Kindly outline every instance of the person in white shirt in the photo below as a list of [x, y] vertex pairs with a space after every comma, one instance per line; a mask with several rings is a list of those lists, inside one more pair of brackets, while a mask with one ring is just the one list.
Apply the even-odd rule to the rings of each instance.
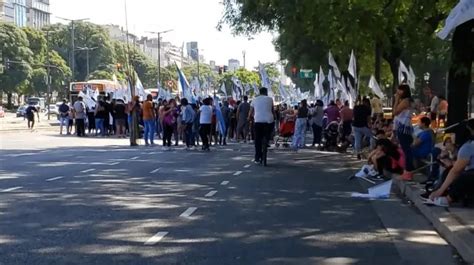
[[212, 100], [211, 98], [207, 98], [203, 100], [203, 104], [200, 108], [200, 128], [199, 132], [203, 143], [202, 149], [208, 151], [210, 150], [209, 145], [209, 135], [211, 131], [212, 117], [213, 110], [212, 105]]
[[251, 104], [251, 110], [249, 113], [249, 121], [252, 117], [254, 118], [255, 138], [255, 163], [260, 163], [262, 156], [262, 143], [264, 136], [268, 140], [270, 139], [272, 131], [274, 119], [273, 99], [268, 96], [268, 92], [267, 88], [262, 87], [260, 90], [260, 95], [253, 100]]

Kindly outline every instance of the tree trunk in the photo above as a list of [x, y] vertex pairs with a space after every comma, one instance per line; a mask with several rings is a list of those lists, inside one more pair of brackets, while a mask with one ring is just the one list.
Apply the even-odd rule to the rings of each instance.
[[12, 100], [13, 94], [10, 92], [8, 92], [7, 95], [7, 109], [12, 109], [13, 105], [12, 107]]
[[[460, 122], [468, 117], [468, 107], [469, 89], [471, 81], [471, 70], [474, 53], [472, 47], [474, 47], [474, 34], [472, 31], [474, 24], [474, 20], [471, 20], [462, 24], [455, 29], [452, 40], [452, 52], [451, 65], [449, 70], [448, 83], [448, 125], [451, 125]], [[456, 143], [461, 144], [465, 142], [464, 128], [460, 126], [456, 131]]]
[[375, 72], [375, 78], [378, 83], [381, 84], [380, 79], [381, 73], [381, 69], [382, 51], [382, 45], [379, 43], [381, 42], [376, 41], [375, 46], [375, 63], [374, 67], [375, 69], [374, 74]]

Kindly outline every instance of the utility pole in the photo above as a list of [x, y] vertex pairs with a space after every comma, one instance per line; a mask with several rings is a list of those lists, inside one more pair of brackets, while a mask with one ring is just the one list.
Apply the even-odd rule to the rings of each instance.
[[158, 65], [158, 82], [161, 86], [162, 85], [161, 74], [161, 34], [167, 33], [173, 31], [173, 29], [170, 29], [168, 30], [156, 32], [152, 31], [148, 31], [148, 33], [155, 34], [157, 35], [158, 41], [157, 45], [158, 47], [158, 57], [157, 61]]
[[49, 31], [46, 31], [47, 50], [47, 79], [46, 77], [47, 82], [48, 98], [47, 96], [48, 106], [48, 120], [50, 120], [50, 113], [51, 95], [51, 78], [50, 59], [50, 50], [49, 35]]
[[80, 51], [86, 51], [86, 64], [87, 80], [90, 73], [89, 52], [90, 51], [97, 49], [99, 47], [95, 47], [89, 48], [91, 47], [79, 47], [75, 50]]
[[89, 20], [89, 18], [77, 19], [71, 19], [58, 17], [58, 18], [63, 20], [70, 21], [71, 23], [71, 53], [70, 66], [72, 74], [71, 81], [74, 82], [75, 80], [75, 22], [79, 22]]
[[246, 51], [244, 50], [242, 51], [243, 57], [243, 67], [245, 70], [246, 66]]

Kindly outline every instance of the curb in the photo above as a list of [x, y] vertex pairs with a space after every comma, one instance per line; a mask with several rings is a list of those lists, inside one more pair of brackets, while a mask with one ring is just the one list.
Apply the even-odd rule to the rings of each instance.
[[428, 206], [423, 203], [419, 196], [420, 194], [419, 190], [413, 183], [409, 183], [393, 178], [393, 181], [396, 187], [400, 190], [401, 194], [411, 200], [416, 208], [430, 221], [435, 228], [458, 252], [465, 262], [474, 263], [474, 233], [470, 231], [467, 227], [458, 220], [445, 208]]

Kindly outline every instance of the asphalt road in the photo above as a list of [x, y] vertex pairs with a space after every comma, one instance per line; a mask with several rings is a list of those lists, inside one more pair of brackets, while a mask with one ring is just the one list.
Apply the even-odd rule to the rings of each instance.
[[453, 257], [454, 251], [413, 208], [393, 194], [389, 200], [373, 201], [350, 198], [350, 192], [363, 192], [368, 187], [366, 183], [346, 179], [356, 169], [357, 165], [350, 156], [305, 150], [297, 154], [282, 150], [269, 153], [269, 168], [251, 164], [252, 150], [250, 145], [231, 145], [208, 152], [176, 150], [163, 152], [159, 147], [127, 147], [127, 140], [62, 137], [48, 133], [5, 133], [0, 136], [0, 264], [36, 264], [41, 265], [68, 264], [213, 264], [217, 265], [244, 264], [438, 264], [442, 265], [459, 264]]

